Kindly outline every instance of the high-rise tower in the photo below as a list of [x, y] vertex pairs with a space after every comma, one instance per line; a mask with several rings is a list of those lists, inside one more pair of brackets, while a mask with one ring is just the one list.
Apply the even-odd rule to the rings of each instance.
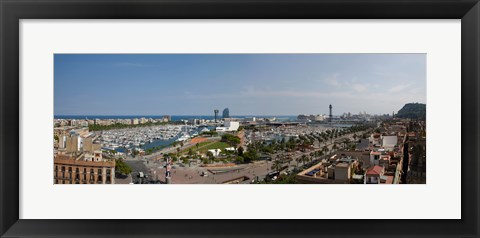
[[226, 118], [230, 118], [229, 113], [229, 109], [227, 108], [226, 107], [223, 111], [223, 118], [225, 119]]
[[333, 118], [332, 113], [332, 106], [330, 103], [329, 108], [329, 122], [332, 122], [332, 116]]
[[216, 109], [214, 110], [215, 118], [215, 124], [217, 121], [217, 119], [219, 111], [220, 110]]

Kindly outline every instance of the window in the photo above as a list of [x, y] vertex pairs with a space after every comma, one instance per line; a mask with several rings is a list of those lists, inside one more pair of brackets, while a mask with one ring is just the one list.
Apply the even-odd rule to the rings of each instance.
[[98, 176], [97, 181], [98, 183], [102, 183], [103, 179], [102, 178], [102, 169], [98, 169]]
[[94, 169], [90, 169], [90, 182], [93, 183], [94, 181]]
[[106, 171], [106, 183], [109, 184], [111, 183], [111, 171], [112, 170], [108, 169]]
[[75, 179], [77, 182], [80, 178], [79, 168], [76, 168], [75, 171]]

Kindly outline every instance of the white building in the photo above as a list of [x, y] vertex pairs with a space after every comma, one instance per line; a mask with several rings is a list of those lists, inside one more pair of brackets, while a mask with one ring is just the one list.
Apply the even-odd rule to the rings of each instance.
[[240, 125], [239, 122], [235, 121], [225, 121], [224, 126], [222, 127], [216, 127], [216, 131], [220, 132], [237, 131]]
[[209, 149], [211, 150], [207, 150], [212, 153], [214, 157], [218, 157], [220, 154], [221, 150], [219, 149]]
[[398, 137], [396, 136], [383, 136], [382, 141], [382, 147], [389, 151], [393, 150], [396, 145], [397, 147], [398, 141]]

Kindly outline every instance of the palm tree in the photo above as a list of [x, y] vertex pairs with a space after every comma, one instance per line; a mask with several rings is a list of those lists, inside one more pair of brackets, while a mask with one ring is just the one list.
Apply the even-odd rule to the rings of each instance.
[[350, 143], [351, 142], [349, 138], [344, 138], [342, 141], [342, 142], [344, 149], [346, 149]]
[[305, 164], [308, 160], [308, 158], [304, 153], [301, 158], [302, 161], [304, 165], [305, 165]]
[[322, 149], [322, 150], [325, 154], [326, 156], [328, 154], [329, 150], [328, 146], [325, 145]]
[[279, 172], [280, 170], [280, 168], [282, 164], [280, 160], [275, 160], [272, 166], [272, 169], [277, 169], [275, 170]]
[[295, 163], [295, 167], [298, 167], [298, 165], [300, 162], [300, 158], [297, 158], [292, 160], [295, 161], [296, 165]]
[[318, 151], [318, 157], [322, 157], [324, 155], [323, 151]]
[[332, 147], [332, 151], [335, 150], [339, 149], [338, 148], [336, 141]]

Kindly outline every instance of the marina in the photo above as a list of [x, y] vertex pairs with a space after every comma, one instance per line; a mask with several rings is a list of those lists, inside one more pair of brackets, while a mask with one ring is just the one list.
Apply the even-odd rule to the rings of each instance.
[[103, 144], [103, 149], [108, 150], [114, 150], [118, 152], [125, 152], [133, 149], [141, 151], [147, 150], [156, 147], [168, 146], [175, 142], [185, 141], [205, 131], [209, 131], [208, 127], [184, 125], [159, 125], [161, 126], [138, 127], [134, 128], [116, 129], [97, 132], [98, 136], [97, 141]]

